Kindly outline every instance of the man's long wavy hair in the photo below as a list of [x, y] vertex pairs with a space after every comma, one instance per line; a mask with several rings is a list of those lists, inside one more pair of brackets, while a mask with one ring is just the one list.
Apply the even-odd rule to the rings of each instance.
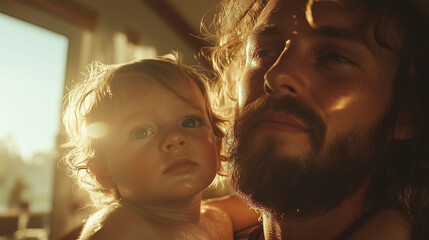
[[[405, 116], [406, 121], [417, 126], [418, 132], [412, 139], [404, 141], [393, 140], [389, 141], [387, 156], [373, 177], [368, 191], [365, 210], [368, 214], [384, 207], [393, 207], [401, 210], [409, 217], [413, 228], [412, 232], [415, 239], [427, 239], [429, 235], [429, 60], [429, 0], [342, 0], [346, 3], [370, 13], [376, 20], [377, 24], [374, 32], [374, 36], [379, 45], [396, 52], [399, 57], [399, 63], [393, 89], [393, 102], [391, 108], [394, 121]], [[218, 86], [218, 92], [221, 96], [220, 108], [228, 105], [231, 109], [235, 108], [237, 99], [237, 86], [245, 61], [245, 45], [247, 38], [254, 27], [262, 11], [270, 0], [222, 0], [220, 10], [208, 36], [212, 46], [205, 49], [201, 52], [211, 63], [214, 70], [219, 74], [215, 82]], [[392, 23], [399, 38], [399, 47], [389, 45], [392, 41], [384, 31], [383, 25], [387, 23]], [[232, 109], [229, 116], [234, 117]]]

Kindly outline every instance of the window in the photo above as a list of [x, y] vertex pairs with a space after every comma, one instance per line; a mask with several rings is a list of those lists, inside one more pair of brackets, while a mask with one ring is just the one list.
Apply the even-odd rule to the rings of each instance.
[[45, 213], [47, 217], [52, 209], [52, 202], [54, 171], [58, 157], [56, 140], [59, 129], [60, 104], [63, 92], [69, 40], [64, 36], [0, 13], [0, 28], [2, 32], [0, 40], [0, 155], [0, 215], [25, 209], [33, 213]]

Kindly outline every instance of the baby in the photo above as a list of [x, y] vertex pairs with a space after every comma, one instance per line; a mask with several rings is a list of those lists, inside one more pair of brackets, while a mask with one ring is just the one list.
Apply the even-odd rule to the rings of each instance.
[[[104, 207], [87, 220], [79, 239], [232, 239], [233, 230], [231, 218], [219, 208], [201, 205], [203, 190], [210, 185], [221, 168], [221, 145], [224, 134], [221, 128], [222, 121], [211, 109], [207, 91], [207, 83], [195, 69], [181, 64], [175, 55], [163, 57], [110, 66], [93, 64], [87, 79], [70, 91], [65, 102], [66, 108], [63, 115], [63, 121], [69, 137], [68, 145], [71, 149], [65, 158], [73, 168], [87, 171], [75, 171], [77, 179], [91, 192], [92, 200]], [[234, 200], [248, 210], [244, 202]], [[256, 222], [256, 214], [252, 213], [253, 222]]]

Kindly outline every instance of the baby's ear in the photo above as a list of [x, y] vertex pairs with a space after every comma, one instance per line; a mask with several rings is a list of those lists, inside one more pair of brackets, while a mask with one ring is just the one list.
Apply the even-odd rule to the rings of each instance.
[[115, 183], [107, 168], [106, 164], [102, 161], [97, 159], [93, 159], [89, 164], [89, 169], [94, 175], [98, 183], [102, 186], [107, 189], [111, 189], [115, 188]]

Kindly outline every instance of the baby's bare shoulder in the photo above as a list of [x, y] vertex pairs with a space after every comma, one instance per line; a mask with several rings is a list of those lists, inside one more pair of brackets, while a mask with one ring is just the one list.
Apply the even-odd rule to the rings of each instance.
[[102, 239], [106, 240], [115, 239], [149, 239], [153, 234], [153, 230], [149, 223], [137, 213], [123, 207], [118, 206], [113, 208], [109, 207], [101, 210], [90, 217], [86, 223], [79, 239], [80, 240], [95, 240]]
[[222, 221], [229, 220], [229, 216], [225, 210], [224, 212], [224, 209], [215, 205], [213, 205], [203, 204], [201, 207], [201, 215], [206, 218], [210, 220], [217, 221]]
[[212, 236], [218, 236], [213, 239], [232, 239], [232, 235], [233, 231], [232, 224], [231, 220], [228, 214], [222, 209], [215, 206], [203, 205], [201, 211], [202, 222], [205, 222], [204, 226], [208, 231], [212, 233]]

